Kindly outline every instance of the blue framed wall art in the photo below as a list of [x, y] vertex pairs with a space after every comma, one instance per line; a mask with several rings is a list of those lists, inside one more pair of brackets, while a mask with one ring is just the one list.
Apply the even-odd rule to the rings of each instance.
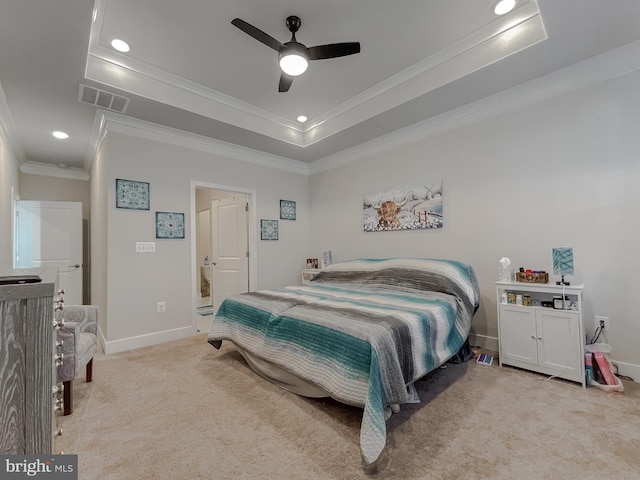
[[280, 200], [280, 219], [291, 220], [296, 220], [296, 202], [288, 200]]
[[185, 228], [184, 213], [170, 212], [156, 212], [156, 238], [161, 239], [185, 239]]
[[261, 232], [261, 240], [278, 240], [278, 220], [261, 219], [261, 226], [260, 224]]
[[116, 179], [116, 208], [130, 209], [135, 210], [150, 210], [150, 187], [148, 182], [137, 181], [121, 179]]

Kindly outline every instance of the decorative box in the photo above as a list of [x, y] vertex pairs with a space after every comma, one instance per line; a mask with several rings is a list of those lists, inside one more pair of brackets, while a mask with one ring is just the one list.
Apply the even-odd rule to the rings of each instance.
[[533, 283], [545, 283], [545, 284], [549, 282], [549, 276], [547, 272], [529, 272], [531, 273], [523, 272], [516, 272], [516, 279], [518, 282]]

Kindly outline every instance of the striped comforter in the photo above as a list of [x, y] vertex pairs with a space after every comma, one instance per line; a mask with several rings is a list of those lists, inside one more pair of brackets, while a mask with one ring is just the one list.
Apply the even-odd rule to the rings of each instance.
[[212, 323], [208, 338], [209, 343], [219, 348], [222, 340], [230, 340], [251, 353], [267, 360], [328, 392], [335, 400], [364, 408], [360, 437], [360, 446], [364, 462], [368, 465], [378, 458], [386, 443], [385, 407], [408, 402], [407, 385], [441, 365], [458, 352], [468, 337], [472, 317], [479, 305], [478, 284], [472, 267], [457, 261], [432, 259], [361, 259], [334, 264], [320, 272], [310, 284], [230, 296], [221, 305]]

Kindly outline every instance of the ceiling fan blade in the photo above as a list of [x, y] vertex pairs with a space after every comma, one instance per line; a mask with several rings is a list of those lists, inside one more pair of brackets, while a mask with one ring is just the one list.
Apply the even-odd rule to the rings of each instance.
[[250, 24], [239, 18], [236, 18], [230, 22], [235, 26], [247, 34], [264, 44], [277, 51], [279, 51], [282, 46], [280, 42], [266, 33]]
[[307, 48], [307, 52], [309, 60], [316, 60], [333, 58], [355, 54], [360, 52], [360, 42], [346, 42], [344, 43], [339, 43], [316, 46]]
[[279, 92], [287, 92], [289, 89], [294, 79], [294, 77], [282, 73], [280, 77], [279, 84]]

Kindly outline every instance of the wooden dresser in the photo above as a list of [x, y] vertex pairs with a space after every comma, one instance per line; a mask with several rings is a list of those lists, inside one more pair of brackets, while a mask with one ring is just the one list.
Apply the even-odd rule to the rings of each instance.
[[[56, 381], [54, 364], [55, 334], [53, 322], [54, 300], [57, 284], [57, 274], [45, 269], [29, 270], [42, 278], [42, 283], [0, 285], [0, 453], [11, 454], [38, 454], [53, 453], [53, 441], [56, 422], [55, 404], [56, 398]], [[1, 271], [0, 275], [22, 274], [25, 270]]]

